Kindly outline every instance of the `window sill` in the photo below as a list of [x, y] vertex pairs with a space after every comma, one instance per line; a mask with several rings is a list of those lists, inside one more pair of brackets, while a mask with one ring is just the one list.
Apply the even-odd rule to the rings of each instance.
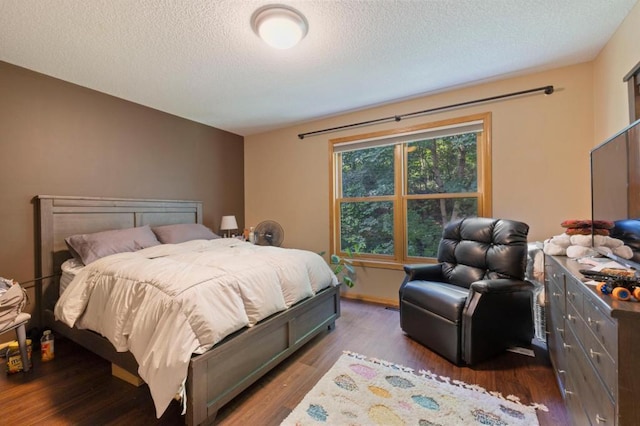
[[395, 270], [403, 270], [404, 265], [409, 264], [422, 264], [437, 263], [436, 259], [431, 259], [409, 260], [405, 262], [387, 261], [366, 259], [353, 259], [353, 266], [365, 268], [373, 268]]

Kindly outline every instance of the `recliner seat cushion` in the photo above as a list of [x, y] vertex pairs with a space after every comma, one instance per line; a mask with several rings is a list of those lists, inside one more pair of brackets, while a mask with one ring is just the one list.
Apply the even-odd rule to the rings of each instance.
[[431, 312], [457, 324], [461, 319], [461, 314], [465, 304], [469, 291], [463, 288], [446, 283], [423, 281], [411, 281], [405, 285], [402, 298], [402, 302], [407, 302], [419, 306], [423, 309]]

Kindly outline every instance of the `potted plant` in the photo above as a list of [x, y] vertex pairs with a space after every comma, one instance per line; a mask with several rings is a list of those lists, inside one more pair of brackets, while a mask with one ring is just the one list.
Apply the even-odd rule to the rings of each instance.
[[[332, 267], [334, 273], [338, 278], [342, 282], [351, 289], [355, 284], [356, 277], [355, 270], [353, 266], [353, 259], [355, 251], [348, 248], [345, 250], [346, 256], [340, 256], [336, 254], [331, 254], [330, 259], [330, 264]], [[320, 255], [324, 255], [325, 252], [321, 252]]]

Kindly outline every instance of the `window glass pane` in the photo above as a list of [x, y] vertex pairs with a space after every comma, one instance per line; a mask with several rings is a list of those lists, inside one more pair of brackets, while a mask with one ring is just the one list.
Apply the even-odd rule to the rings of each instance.
[[359, 150], [342, 153], [342, 193], [344, 198], [393, 195], [394, 193], [394, 146], [384, 146], [380, 147]]
[[456, 198], [450, 199], [407, 200], [407, 214], [408, 256], [415, 257], [437, 257], [437, 252], [444, 226], [451, 221], [466, 217], [477, 217], [478, 206], [476, 198]]
[[413, 142], [407, 145], [407, 194], [426, 194], [472, 192], [477, 192], [477, 133], [467, 133], [458, 135]]
[[393, 201], [379, 201], [377, 202], [343, 202], [340, 207], [341, 213], [341, 221], [340, 250], [344, 252], [347, 248], [355, 250], [362, 254], [373, 254], [394, 255], [394, 246]]

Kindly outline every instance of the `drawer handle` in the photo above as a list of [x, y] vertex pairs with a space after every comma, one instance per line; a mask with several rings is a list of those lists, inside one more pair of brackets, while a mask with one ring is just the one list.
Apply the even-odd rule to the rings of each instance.
[[594, 350], [590, 348], [589, 350], [590, 356], [591, 358], [595, 358], [600, 356], [601, 354], [599, 352], [593, 351]]
[[562, 295], [559, 293], [554, 292], [551, 294], [555, 297], [559, 297]]
[[576, 317], [571, 315], [572, 314], [568, 314], [567, 317], [568, 320], [574, 322], [575, 322]]
[[566, 370], [558, 370], [558, 374], [566, 374]]
[[596, 414], [596, 423], [598, 424], [603, 423], [607, 423], [607, 419], [603, 417], [602, 417], [598, 414]]
[[571, 396], [574, 395], [574, 392], [570, 391], [567, 389], [565, 389], [565, 393], [567, 396]]
[[563, 345], [564, 349], [569, 350], [573, 347], [572, 346], [565, 343], [563, 343]]
[[588, 316], [587, 321], [590, 326], [596, 326], [596, 329], [600, 321], [598, 321], [594, 320], [589, 317]]

